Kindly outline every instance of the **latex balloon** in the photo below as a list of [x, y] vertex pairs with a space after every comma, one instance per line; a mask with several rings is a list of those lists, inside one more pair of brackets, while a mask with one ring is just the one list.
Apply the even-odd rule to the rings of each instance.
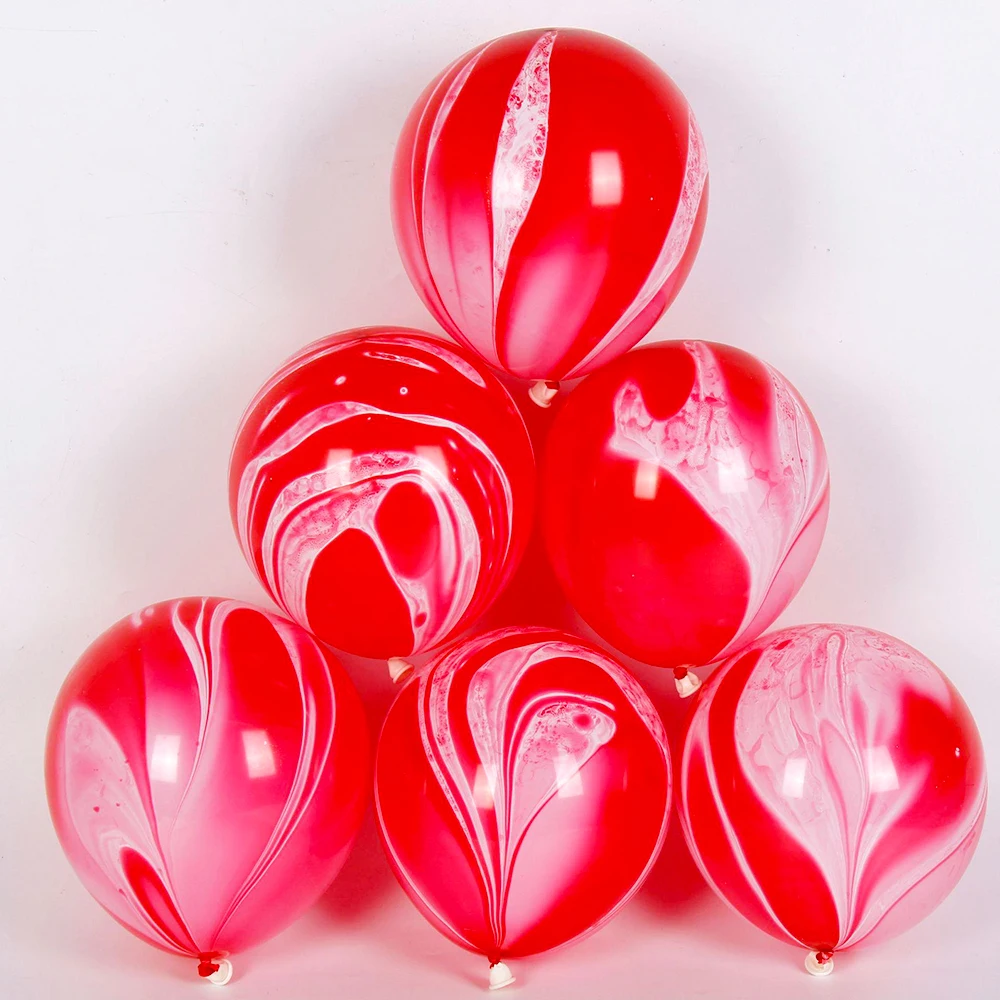
[[763, 637], [720, 667], [695, 704], [684, 739], [679, 806], [686, 840], [706, 880], [732, 907], [768, 933], [812, 950], [806, 967], [818, 975], [830, 970], [832, 953], [909, 928], [935, 908], [962, 876], [980, 836], [986, 801], [985, 762], [978, 732], [965, 703], [941, 671], [914, 649], [886, 634], [853, 626], [807, 624]]
[[542, 951], [576, 938], [603, 923], [635, 893], [659, 852], [666, 831], [671, 783], [668, 746], [659, 716], [636, 680], [609, 655], [564, 633], [543, 629], [507, 628], [466, 640], [439, 654], [399, 695], [387, 715], [376, 756], [376, 811], [387, 854], [401, 884], [423, 915], [450, 939], [489, 958], [493, 987], [509, 976], [504, 958]]
[[46, 751], [46, 779], [51, 816], [66, 855], [90, 893], [119, 923], [152, 945], [199, 960], [199, 972], [217, 982], [226, 982], [233, 968], [226, 957], [276, 934], [316, 900], [340, 869], [361, 823], [370, 771], [368, 738], [362, 707], [351, 682], [334, 658], [302, 629], [283, 618], [239, 602], [214, 598], [188, 598], [152, 605], [115, 624], [88, 648], [66, 679], [52, 713]]
[[800, 587], [814, 561], [826, 526], [829, 493], [826, 455], [820, 433], [805, 403], [783, 376], [768, 365], [735, 348], [698, 341], [657, 343], [631, 352], [584, 380], [567, 398], [552, 427], [543, 465], [543, 518], [547, 546], [557, 575], [578, 612], [607, 642], [643, 662], [673, 668], [709, 664], [750, 642], [774, 621]]
[[701, 239], [707, 207], [707, 162], [701, 134], [684, 96], [658, 66], [626, 44], [598, 33], [563, 28], [532, 30], [495, 39], [460, 57], [430, 84], [411, 111], [397, 145], [392, 178], [393, 222], [402, 259], [415, 288], [443, 328], [491, 363], [523, 378], [556, 379], [579, 377], [638, 343], [676, 296], [691, 267]]
[[502, 590], [516, 568], [531, 530], [534, 500], [534, 458], [524, 423], [508, 393], [484, 364], [465, 351], [409, 329], [370, 328], [322, 339], [289, 360], [265, 384], [242, 417], [230, 465], [230, 495], [233, 520], [246, 558], [274, 599], [293, 619], [330, 644], [357, 655], [397, 659], [435, 647], [472, 623]]

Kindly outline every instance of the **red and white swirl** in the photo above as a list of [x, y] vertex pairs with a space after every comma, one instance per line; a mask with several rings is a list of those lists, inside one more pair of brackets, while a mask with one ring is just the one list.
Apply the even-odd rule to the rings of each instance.
[[681, 766], [681, 814], [687, 841], [708, 883], [739, 912], [771, 934], [818, 951], [831, 952], [906, 929], [927, 915], [955, 885], [970, 860], [981, 830], [986, 800], [985, 764], [977, 729], [962, 699], [941, 672], [916, 650], [880, 632], [851, 626], [815, 625], [785, 629], [762, 638], [721, 666], [703, 692], [688, 725]]
[[[387, 719], [380, 746], [376, 779], [376, 809], [394, 869], [422, 910], [450, 937], [491, 957], [535, 951], [572, 938], [609, 918], [638, 888], [659, 851], [666, 828], [669, 799], [669, 753], [660, 718], [635, 679], [609, 656], [564, 634], [545, 630], [510, 628], [470, 639], [441, 654], [403, 693]], [[444, 825], [430, 813], [411, 812], [407, 830], [400, 827], [412, 788], [400, 772], [398, 753], [407, 746], [408, 767], [424, 770], [448, 808]], [[464, 873], [435, 869], [422, 848], [448, 837], [471, 865]], [[557, 926], [551, 916], [564, 898], [577, 895], [582, 882], [603, 879], [602, 886], [574, 917]], [[650, 797], [640, 802], [621, 792], [630, 782], [649, 783]], [[621, 826], [632, 822], [630, 857], [617, 856]], [[469, 908], [481, 914], [470, 926]], [[461, 893], [466, 886], [478, 902]]]
[[694, 377], [688, 399], [677, 412], [661, 420], [651, 416], [638, 384], [626, 381], [613, 401], [614, 428], [608, 447], [613, 453], [670, 473], [691, 495], [703, 511], [732, 541], [747, 561], [749, 586], [742, 621], [727, 645], [712, 658], [723, 658], [770, 624], [789, 600], [789, 585], [780, 572], [809, 526], [821, 538], [826, 515], [817, 522], [816, 515], [828, 501], [829, 473], [824, 444], [815, 421], [790, 383], [771, 366], [760, 363], [770, 381], [772, 419], [765, 421], [747, 420], [744, 401], [735, 394], [711, 343], [685, 340], [682, 345], [694, 363]]
[[114, 626], [89, 648], [67, 680], [53, 714], [46, 756], [51, 813], [65, 851], [88, 889], [109, 912], [136, 934], [167, 950], [197, 957], [238, 951], [279, 931], [320, 894], [341, 866], [360, 823], [367, 770], [364, 720], [359, 701], [345, 674], [305, 631], [283, 618], [233, 600], [189, 598], [151, 606]]
[[397, 241], [410, 277], [434, 315], [450, 333], [494, 365], [524, 378], [579, 378], [632, 346], [645, 334], [678, 292], [696, 253], [704, 223], [708, 171], [703, 139], [686, 101], [666, 75], [636, 51], [608, 37], [570, 28], [507, 35], [474, 49], [445, 70], [420, 98], [403, 130], [394, 164], [393, 205]]
[[[527, 434], [510, 398], [488, 370], [440, 341], [401, 331], [365, 331], [326, 339], [285, 364], [264, 386], [248, 409], [238, 434], [231, 471], [234, 521], [244, 553], [273, 597], [293, 619], [334, 645], [362, 655], [403, 656], [441, 644], [482, 608], [505, 582], [519, 554], [524, 518], [530, 518], [531, 488], [519, 485], [532, 461]], [[497, 441], [501, 434], [515, 455], [513, 484]], [[372, 620], [371, 633], [364, 636], [356, 624], [363, 616]], [[385, 529], [387, 519], [410, 521], [393, 532]], [[394, 622], [388, 609], [398, 605], [404, 621]], [[350, 540], [360, 535], [368, 541], [363, 552]]]

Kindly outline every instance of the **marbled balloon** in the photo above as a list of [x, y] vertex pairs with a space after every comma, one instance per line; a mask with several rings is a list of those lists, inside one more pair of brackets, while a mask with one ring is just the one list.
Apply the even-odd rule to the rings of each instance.
[[818, 427], [800, 396], [780, 373], [742, 350], [700, 341], [662, 342], [630, 352], [584, 380], [569, 396], [554, 423], [546, 449], [543, 471], [543, 528], [554, 568], [577, 611], [607, 641], [638, 660], [665, 667], [709, 664], [756, 638], [779, 615], [800, 587], [816, 557], [826, 524], [829, 496], [827, 458]]
[[88, 648], [65, 681], [52, 714], [47, 743], [46, 773], [50, 810], [62, 846], [84, 884], [101, 905], [124, 926], [153, 945], [201, 960], [203, 976], [213, 971], [214, 961], [278, 933], [318, 897], [341, 868], [361, 822], [370, 770], [365, 716], [352, 684], [335, 659], [301, 628], [281, 617], [232, 600], [189, 598], [152, 605], [111, 627]]
[[956, 884], [973, 854], [982, 826], [986, 800], [985, 762], [978, 732], [965, 703], [941, 671], [917, 651], [884, 633], [854, 626], [806, 624], [763, 637], [721, 666], [699, 697], [688, 724], [681, 766], [680, 812], [689, 847], [709, 884], [736, 910], [772, 935], [825, 954], [907, 929], [928, 914]]
[[529, 536], [534, 502], [534, 459], [526, 428], [508, 393], [482, 362], [460, 349], [415, 331], [373, 328], [327, 337], [294, 356], [264, 385], [245, 413], [234, 446], [230, 474], [232, 516], [245, 556], [274, 599], [292, 618], [335, 647], [363, 656], [400, 657], [435, 647], [472, 622], [492, 602], [513, 573]]
[[627, 45], [603, 35], [575, 29], [533, 30], [496, 39], [462, 56], [431, 83], [412, 110], [399, 140], [393, 171], [393, 216], [398, 246], [414, 286], [443, 327], [494, 365], [524, 378], [557, 379], [581, 376], [628, 349], [644, 336], [680, 290], [699, 247], [707, 205], [707, 162], [700, 131], [683, 95], [656, 65]]
[[399, 880], [423, 914], [448, 937], [498, 963], [502, 957], [535, 953], [576, 938], [609, 918], [636, 891], [657, 856], [665, 834], [670, 800], [669, 751], [659, 716], [635, 679], [609, 655], [564, 633], [543, 629], [508, 628], [480, 635], [444, 651], [402, 690], [385, 721], [376, 761], [376, 809], [387, 852]]

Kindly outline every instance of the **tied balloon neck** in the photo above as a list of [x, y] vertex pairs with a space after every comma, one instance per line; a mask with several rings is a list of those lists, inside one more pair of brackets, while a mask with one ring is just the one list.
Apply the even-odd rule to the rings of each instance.
[[229, 983], [233, 974], [233, 968], [231, 962], [224, 957], [199, 956], [198, 973], [202, 979], [215, 986], [223, 986]]
[[391, 679], [394, 684], [399, 684], [406, 680], [414, 668], [412, 663], [402, 657], [390, 657], [387, 662], [388, 669]]
[[697, 675], [686, 665], [673, 668], [675, 686], [678, 694], [682, 698], [687, 698], [694, 694], [701, 686], [701, 682]]
[[831, 974], [833, 970], [833, 951], [828, 951], [818, 950], [809, 952], [805, 960], [805, 968], [810, 975], [821, 977]]
[[553, 400], [559, 391], [559, 382], [551, 380], [539, 380], [534, 382], [529, 391], [529, 396], [534, 403], [542, 408], [549, 408]]
[[515, 982], [515, 978], [506, 964], [498, 959], [495, 961], [490, 960], [489, 981], [489, 988], [491, 991], [500, 989], [510, 985]]

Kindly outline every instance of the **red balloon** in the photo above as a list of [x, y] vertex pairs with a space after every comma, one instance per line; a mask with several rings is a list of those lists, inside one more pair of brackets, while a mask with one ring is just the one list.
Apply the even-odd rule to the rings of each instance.
[[736, 348], [698, 341], [654, 343], [625, 355], [583, 381], [567, 398], [552, 427], [543, 465], [543, 525], [553, 566], [577, 612], [607, 641], [630, 656], [665, 668], [708, 664], [750, 642], [776, 618], [799, 589], [816, 557], [827, 519], [829, 491], [825, 448], [813, 417], [795, 389], [773, 368]]
[[977, 728], [962, 698], [937, 667], [914, 649], [884, 633], [853, 626], [807, 624], [766, 635], [721, 666], [696, 702], [684, 741], [679, 802], [685, 838], [707, 881], [731, 906], [769, 934], [812, 950], [806, 966], [817, 975], [830, 971], [833, 952], [902, 931], [926, 916], [956, 884], [971, 858], [981, 831], [986, 801], [985, 762]]
[[483, 363], [465, 351], [415, 331], [374, 327], [321, 339], [285, 363], [266, 383], [249, 406], [238, 432], [230, 466], [231, 510], [244, 555], [270, 594], [289, 616], [328, 643], [359, 656], [402, 657], [436, 647], [472, 623], [498, 595], [513, 574], [530, 534], [534, 501], [534, 457], [524, 423], [509, 394]]
[[225, 982], [233, 970], [225, 957], [277, 934], [319, 896], [341, 868], [361, 823], [370, 771], [367, 730], [362, 707], [351, 682], [335, 659], [302, 629], [283, 618], [239, 602], [214, 598], [187, 598], [149, 606], [112, 626], [88, 648], [66, 679], [52, 713], [46, 751], [46, 778], [51, 816], [65, 853], [90, 893], [119, 923], [152, 945], [199, 960], [199, 973]]
[[429, 85], [410, 113], [397, 146], [392, 179], [393, 222], [402, 260], [416, 289], [442, 327], [491, 363], [521, 377], [547, 379], [578, 378], [640, 341], [678, 293], [698, 252], [707, 209], [707, 161], [699, 128], [682, 93], [656, 64], [626, 44], [595, 32], [561, 28], [526, 31], [489, 41], [456, 60]]
[[425, 918], [456, 943], [489, 957], [493, 982], [507, 971], [500, 959], [539, 952], [571, 940], [599, 926], [632, 896], [647, 874], [660, 849], [666, 831], [671, 785], [668, 745], [659, 717], [635, 678], [602, 650], [559, 631], [509, 627], [466, 640], [439, 654], [399, 695], [387, 715], [377, 752], [375, 778], [376, 811], [387, 854], [401, 884]]

